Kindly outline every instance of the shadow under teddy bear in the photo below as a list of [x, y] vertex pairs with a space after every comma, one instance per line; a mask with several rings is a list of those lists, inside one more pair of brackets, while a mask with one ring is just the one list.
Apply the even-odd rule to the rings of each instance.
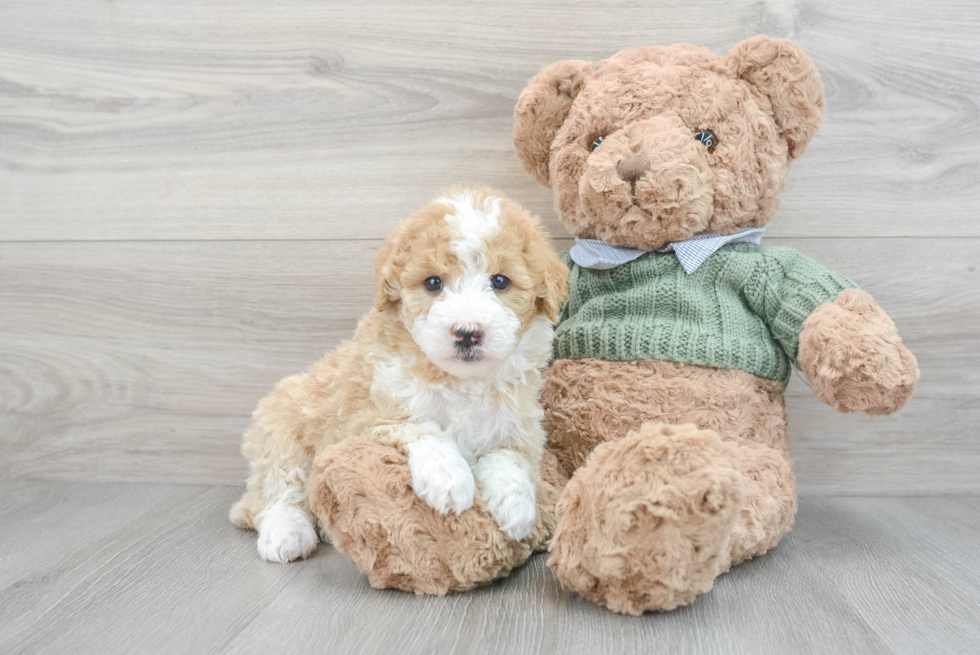
[[563, 586], [616, 611], [635, 614], [690, 603], [732, 565], [770, 550], [790, 528], [798, 505], [782, 394], [794, 364], [802, 370], [819, 398], [837, 410], [887, 414], [902, 408], [912, 391], [919, 369], [887, 315], [854, 283], [793, 250], [733, 238], [702, 258], [705, 245], [690, 240], [696, 235], [733, 235], [765, 225], [775, 212], [792, 159], [801, 156], [822, 120], [825, 97], [817, 69], [795, 43], [758, 36], [738, 44], [724, 57], [690, 45], [627, 49], [594, 66], [582, 61], [557, 61], [531, 80], [515, 109], [515, 147], [528, 172], [554, 191], [556, 211], [567, 229], [581, 240], [577, 257], [568, 257], [570, 297], [555, 333], [555, 362], [545, 376], [543, 396], [549, 440], [538, 493], [538, 517], [532, 537], [522, 542], [507, 541], [479, 499], [459, 517], [441, 517], [413, 494], [405, 455], [392, 448], [353, 439], [327, 448], [316, 461], [311, 505], [338, 550], [348, 553], [374, 586], [437, 594], [466, 589], [504, 575], [550, 541], [548, 562]]

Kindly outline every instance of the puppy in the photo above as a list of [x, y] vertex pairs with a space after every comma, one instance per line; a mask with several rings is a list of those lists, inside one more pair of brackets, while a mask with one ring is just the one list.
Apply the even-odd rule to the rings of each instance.
[[440, 514], [461, 513], [472, 505], [476, 483], [489, 510], [507, 536], [517, 541], [530, 535], [535, 519], [535, 495], [545, 438], [539, 401], [540, 374], [550, 359], [553, 321], [565, 296], [567, 269], [551, 248], [549, 239], [535, 218], [513, 202], [489, 190], [452, 190], [397, 226], [376, 258], [376, 306], [360, 321], [353, 341], [346, 342], [302, 374], [285, 378], [257, 407], [252, 424], [244, 434], [242, 450], [252, 469], [243, 498], [231, 508], [230, 518], [237, 526], [258, 530], [258, 554], [267, 561], [287, 562], [310, 555], [318, 543], [316, 520], [310, 511], [307, 484], [313, 460], [323, 448], [354, 435], [367, 435], [407, 452], [414, 492]]

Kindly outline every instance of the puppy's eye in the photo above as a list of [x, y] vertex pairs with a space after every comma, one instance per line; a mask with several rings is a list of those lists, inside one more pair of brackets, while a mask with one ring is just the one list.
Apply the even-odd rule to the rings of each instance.
[[507, 288], [510, 284], [510, 280], [506, 277], [500, 274], [497, 274], [491, 277], [491, 284], [494, 290], [503, 290]]
[[707, 147], [709, 153], [713, 153], [719, 142], [719, 141], [715, 134], [709, 129], [702, 128], [695, 133], [695, 138]]
[[593, 141], [590, 146], [590, 151], [593, 151], [601, 145], [604, 140], [604, 136], [598, 136]]
[[437, 292], [443, 289], [443, 282], [440, 277], [433, 276], [428, 278], [424, 281], [424, 285], [427, 290], [431, 292]]

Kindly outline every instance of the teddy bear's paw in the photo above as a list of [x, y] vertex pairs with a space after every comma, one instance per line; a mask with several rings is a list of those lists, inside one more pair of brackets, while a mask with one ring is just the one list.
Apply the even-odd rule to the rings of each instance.
[[472, 506], [475, 492], [475, 481], [472, 471], [455, 444], [443, 439], [425, 437], [409, 444], [409, 467], [411, 471], [414, 492], [430, 506], [442, 515], [451, 513], [458, 515]]
[[732, 460], [732, 446], [721, 441], [717, 434], [688, 425], [675, 426], [648, 422], [622, 439], [599, 445], [568, 483], [558, 502], [558, 525], [548, 562], [564, 586], [615, 611], [637, 615], [647, 610], [665, 610], [692, 602], [697, 594], [711, 590], [715, 577], [730, 567], [730, 536], [742, 505], [742, 480]]
[[531, 535], [535, 524], [536, 514], [536, 488], [527, 471], [519, 466], [510, 453], [496, 452], [483, 456], [474, 468], [474, 473], [480, 484], [483, 499], [488, 509], [508, 538], [519, 541]]
[[275, 505], [262, 512], [257, 545], [258, 553], [263, 560], [279, 563], [286, 563], [307, 557], [315, 551], [318, 541], [317, 533], [307, 515], [298, 507], [287, 505]]
[[893, 413], [902, 407], [911, 395], [919, 375], [916, 359], [903, 344], [892, 321], [866, 292], [855, 289], [844, 289], [835, 301], [819, 306], [806, 321], [799, 341], [798, 360], [814, 391], [822, 401], [841, 412], [862, 411], [876, 415]]
[[310, 486], [310, 508], [324, 524], [337, 550], [348, 555], [375, 588], [396, 588], [420, 594], [444, 595], [487, 584], [521, 564], [550, 537], [554, 524], [556, 492], [553, 456], [549, 461], [537, 489], [537, 519], [531, 538], [520, 541], [508, 540], [487, 508], [480, 493], [474, 492], [473, 507], [457, 516], [441, 515], [413, 491], [408, 456], [404, 450], [379, 443], [371, 437], [353, 437], [323, 449], [315, 461]]

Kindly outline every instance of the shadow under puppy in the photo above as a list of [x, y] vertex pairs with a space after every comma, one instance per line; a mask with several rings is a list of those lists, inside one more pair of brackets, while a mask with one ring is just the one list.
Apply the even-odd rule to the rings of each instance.
[[[288, 562], [313, 553], [319, 540], [310, 504], [312, 462], [325, 448], [349, 440], [343, 455], [380, 476], [378, 495], [403, 504], [383, 511], [403, 512], [405, 503], [424, 501], [431, 521], [446, 521], [472, 507], [475, 498], [509, 540], [525, 540], [535, 532], [550, 534], [550, 528], [536, 530], [536, 505], [545, 435], [541, 427], [540, 376], [550, 357], [554, 322], [565, 295], [567, 269], [551, 248], [549, 238], [535, 218], [513, 202], [488, 189], [453, 190], [405, 220], [393, 232], [376, 258], [376, 305], [359, 323], [355, 336], [301, 374], [285, 378], [259, 404], [242, 444], [251, 469], [246, 492], [230, 511], [233, 524], [258, 530], [258, 552], [265, 561]], [[345, 508], [333, 497], [318, 515], [334, 515], [343, 508], [368, 517], [381, 508], [362, 488]], [[356, 547], [342, 530], [335, 536], [328, 519], [319, 529], [325, 540], [329, 534], [344, 552]], [[329, 478], [329, 455], [318, 473]], [[454, 582], [429, 590], [444, 593]], [[374, 549], [369, 568], [379, 563]]]

